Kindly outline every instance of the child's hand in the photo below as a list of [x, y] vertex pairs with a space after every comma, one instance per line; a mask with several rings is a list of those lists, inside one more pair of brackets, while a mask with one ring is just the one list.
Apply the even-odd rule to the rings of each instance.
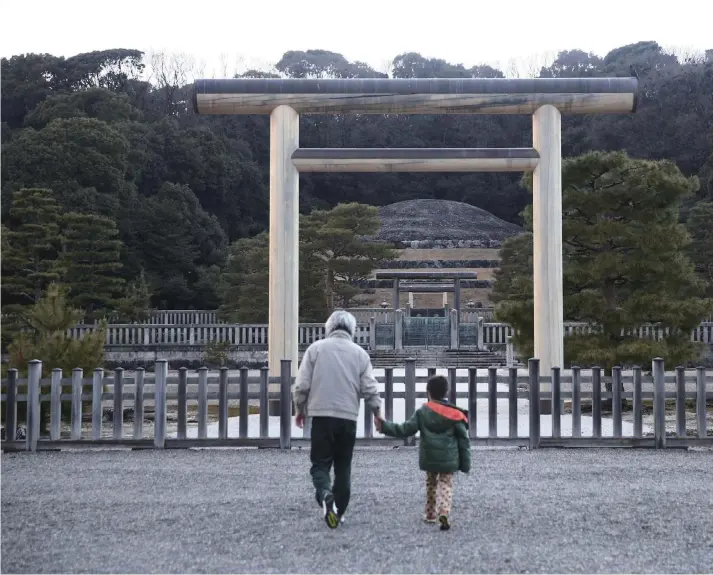
[[382, 424], [384, 420], [378, 415], [374, 415], [374, 424], [376, 429], [380, 434], [382, 431]]

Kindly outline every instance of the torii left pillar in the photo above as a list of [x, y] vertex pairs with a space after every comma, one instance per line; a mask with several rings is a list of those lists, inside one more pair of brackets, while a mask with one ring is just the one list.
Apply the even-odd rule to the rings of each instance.
[[[282, 359], [292, 359], [292, 376], [298, 369], [299, 273], [299, 174], [292, 161], [292, 154], [299, 146], [299, 114], [292, 108], [282, 104], [272, 111], [270, 121], [270, 213], [269, 236], [269, 295], [268, 362], [270, 381], [275, 384], [279, 379]], [[279, 414], [279, 400], [270, 403], [270, 414]], [[271, 391], [280, 389], [271, 385]]]

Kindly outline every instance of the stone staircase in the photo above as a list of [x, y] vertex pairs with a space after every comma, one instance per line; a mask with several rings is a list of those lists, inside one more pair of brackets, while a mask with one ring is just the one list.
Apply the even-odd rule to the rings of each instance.
[[380, 368], [393, 367], [402, 368], [407, 358], [416, 358], [416, 368], [423, 368], [434, 367], [441, 368], [453, 367], [460, 368], [466, 368], [470, 367], [483, 368], [494, 366], [506, 367], [506, 356], [489, 351], [463, 350], [407, 349], [409, 350], [377, 350], [369, 352], [374, 368]]

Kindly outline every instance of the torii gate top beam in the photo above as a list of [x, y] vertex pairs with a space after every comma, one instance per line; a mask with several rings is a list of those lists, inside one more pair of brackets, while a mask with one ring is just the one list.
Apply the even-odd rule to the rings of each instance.
[[630, 113], [636, 110], [638, 81], [635, 77], [617, 78], [587, 78], [485, 79], [481, 78], [457, 79], [201, 79], [194, 82], [194, 109], [199, 114], [270, 114], [277, 106], [288, 105], [301, 114], [359, 113], [366, 114], [531, 114], [543, 105], [553, 105], [563, 113], [583, 114], [588, 113]]

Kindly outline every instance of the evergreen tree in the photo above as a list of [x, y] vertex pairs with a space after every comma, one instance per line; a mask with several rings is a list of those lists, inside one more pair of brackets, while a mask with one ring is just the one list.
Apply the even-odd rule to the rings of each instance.
[[[300, 320], [310, 322], [322, 322], [335, 307], [347, 307], [359, 290], [352, 283], [369, 277], [381, 260], [395, 258], [392, 248], [384, 244], [370, 244], [362, 241], [361, 237], [374, 235], [380, 227], [376, 208], [359, 204], [342, 204], [329, 211], [316, 211], [300, 219], [299, 271], [300, 275]], [[265, 233], [250, 239], [237, 240], [231, 247], [221, 285], [223, 300], [220, 310], [222, 318], [240, 322], [266, 322], [268, 314], [269, 256], [269, 236]]]
[[124, 287], [124, 280], [117, 275], [121, 268], [120, 256], [122, 243], [118, 238], [116, 223], [110, 218], [92, 214], [69, 213], [65, 215], [63, 222], [63, 250], [59, 260], [63, 269], [62, 279], [68, 290], [69, 301], [71, 305], [84, 311], [89, 318], [103, 315], [107, 311], [116, 309]]
[[[10, 366], [18, 369], [22, 376], [26, 378], [28, 362], [34, 359], [42, 360], [44, 374], [55, 368], [61, 368], [67, 378], [74, 368], [83, 368], [85, 375], [104, 364], [104, 346], [106, 335], [105, 324], [99, 324], [89, 333], [84, 334], [82, 338], [70, 338], [67, 331], [76, 325], [82, 316], [82, 311], [71, 308], [67, 302], [66, 291], [55, 284], [50, 284], [42, 298], [33, 306], [23, 306], [18, 315], [24, 330], [15, 335], [12, 342], [8, 347]], [[46, 428], [50, 406], [44, 402], [41, 414], [41, 427]], [[72, 407], [67, 401], [62, 403], [62, 417], [68, 419]], [[70, 393], [71, 389], [65, 388], [62, 393]], [[19, 418], [25, 418], [25, 413], [18, 413]]]
[[230, 247], [225, 268], [220, 283], [220, 289], [222, 296], [222, 303], [219, 309], [219, 314], [222, 319], [240, 323], [266, 323], [268, 318], [269, 252], [269, 235], [264, 232], [254, 237], [237, 240]]
[[120, 321], [129, 323], [146, 321], [150, 314], [150, 289], [142, 269], [138, 279], [128, 285], [124, 296], [119, 301], [117, 310]]
[[687, 223], [687, 227], [692, 239], [689, 249], [690, 256], [696, 266], [696, 269], [701, 277], [706, 282], [709, 295], [713, 293], [713, 202], [699, 202], [691, 209]]
[[[695, 275], [692, 263], [683, 253], [690, 240], [684, 227], [678, 223], [680, 201], [696, 189], [697, 180], [685, 178], [674, 164], [631, 159], [624, 153], [602, 153], [596, 152], [565, 161], [563, 165], [563, 279], [565, 320], [581, 322], [596, 326], [596, 333], [571, 335], [565, 339], [565, 361], [584, 365], [599, 365], [607, 369], [617, 365], [646, 364], [659, 355], [672, 365], [696, 359], [696, 345], [690, 341], [690, 332], [710, 310], [711, 302], [703, 298], [702, 285]], [[525, 235], [508, 241], [501, 252], [503, 267], [495, 286], [496, 314], [499, 320], [511, 324], [518, 332], [515, 342], [522, 353], [533, 354], [533, 322], [531, 236]], [[660, 341], [640, 339], [631, 331], [643, 325], [655, 325], [667, 331]], [[524, 182], [531, 188], [531, 176]]]
[[369, 243], [362, 240], [363, 236], [373, 236], [378, 232], [380, 225], [377, 208], [359, 203], [339, 204], [330, 211], [317, 210], [304, 218], [301, 231], [303, 251], [307, 261], [315, 261], [315, 270], [322, 278], [327, 316], [337, 307], [349, 307], [355, 296], [361, 292], [353, 283], [368, 279], [381, 262], [396, 258], [396, 253], [390, 245], [381, 243]]
[[57, 250], [59, 242], [59, 224], [61, 217], [61, 209], [49, 189], [22, 189], [15, 191], [9, 214], [8, 226], [3, 228], [2, 277], [2, 287], [4, 292], [3, 303], [11, 306], [4, 310], [10, 313], [18, 305], [37, 303], [48, 283], [59, 280], [59, 271], [57, 265]]

